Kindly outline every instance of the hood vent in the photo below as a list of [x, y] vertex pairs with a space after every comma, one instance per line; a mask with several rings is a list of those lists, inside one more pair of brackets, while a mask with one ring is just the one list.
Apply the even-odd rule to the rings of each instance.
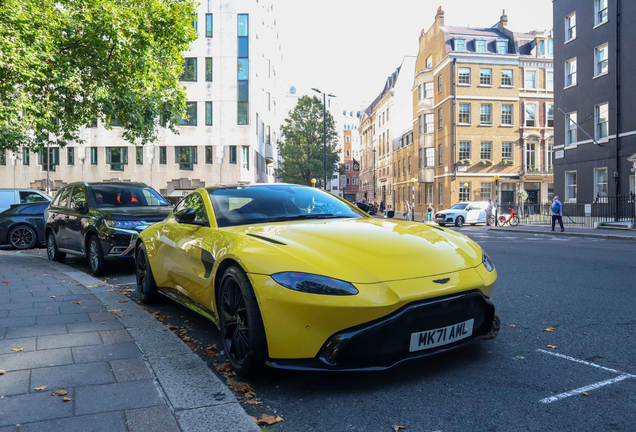
[[253, 237], [275, 244], [282, 245], [286, 245], [286, 244], [276, 240], [262, 236], [248, 233], [247, 235]]

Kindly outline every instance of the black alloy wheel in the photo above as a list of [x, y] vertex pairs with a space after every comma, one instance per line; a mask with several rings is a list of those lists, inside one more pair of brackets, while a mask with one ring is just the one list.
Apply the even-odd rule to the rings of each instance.
[[266, 336], [260, 312], [252, 286], [244, 271], [239, 266], [231, 266], [226, 270], [221, 281], [218, 300], [218, 308], [220, 320], [221, 333], [225, 350], [231, 364], [238, 374], [246, 377], [258, 375], [262, 370], [268, 357]]
[[31, 248], [36, 245], [37, 240], [37, 236], [35, 231], [31, 227], [24, 225], [20, 225], [12, 229], [9, 234], [9, 239], [10, 243], [13, 248], [22, 250]]
[[59, 251], [56, 244], [55, 235], [51, 229], [47, 234], [46, 241], [47, 239], [47, 255], [48, 259], [62, 263], [66, 260], [66, 254]]
[[94, 275], [98, 276], [103, 275], [106, 271], [106, 263], [100, 243], [96, 235], [91, 235], [89, 240], [88, 251], [88, 257], [90, 266], [92, 271]]
[[136, 250], [135, 259], [137, 290], [140, 301], [146, 304], [152, 304], [156, 302], [158, 298], [158, 291], [152, 271], [144, 245], [141, 243]]

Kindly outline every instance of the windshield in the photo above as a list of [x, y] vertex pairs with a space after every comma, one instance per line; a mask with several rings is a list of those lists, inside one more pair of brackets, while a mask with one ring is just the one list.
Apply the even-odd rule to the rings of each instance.
[[258, 223], [312, 219], [356, 218], [367, 217], [364, 213], [333, 196], [319, 189], [302, 186], [288, 185], [255, 186], [243, 188], [211, 189], [209, 193], [215, 212], [218, 226], [223, 227]]
[[97, 186], [89, 186], [88, 190], [91, 207], [96, 208], [131, 207], [164, 206], [170, 205], [154, 189], [127, 185], [101, 185]]
[[462, 204], [458, 204], [454, 205], [449, 209], [454, 210], [463, 210], [469, 205], [465, 203]]

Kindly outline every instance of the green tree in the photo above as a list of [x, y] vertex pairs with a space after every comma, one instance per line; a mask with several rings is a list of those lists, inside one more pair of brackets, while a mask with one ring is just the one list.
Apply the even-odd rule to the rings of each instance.
[[182, 54], [197, 37], [192, 23], [196, 4], [191, 0], [3, 0], [0, 4], [0, 149], [16, 150], [26, 146], [36, 151], [50, 142], [64, 146], [70, 142], [81, 142], [80, 130], [100, 118], [108, 126], [115, 122], [124, 129], [123, 138], [129, 142], [143, 144], [156, 140], [159, 125], [175, 132], [181, 115], [185, 113], [185, 90], [178, 80], [184, 69]]
[[[311, 185], [311, 179], [315, 178], [319, 186], [324, 183], [323, 147], [324, 145], [323, 104], [318, 97], [302, 96], [288, 118], [286, 118], [282, 127], [282, 138], [278, 143], [279, 154], [282, 160], [276, 170], [276, 176], [284, 182], [298, 184]], [[327, 176], [329, 180], [339, 170], [336, 166], [339, 160], [337, 137], [335, 122], [331, 114], [327, 112], [326, 116], [327, 142], [326, 148], [327, 156]]]

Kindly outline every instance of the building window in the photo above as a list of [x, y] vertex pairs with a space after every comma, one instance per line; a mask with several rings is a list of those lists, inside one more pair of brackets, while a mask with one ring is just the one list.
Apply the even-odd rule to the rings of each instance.
[[470, 141], [460, 141], [459, 144], [459, 159], [460, 161], [464, 160], [471, 159], [470, 150], [470, 145], [471, 145]]
[[480, 155], [480, 159], [483, 160], [492, 160], [492, 142], [481, 142]]
[[459, 191], [459, 201], [462, 202], [469, 202], [470, 200], [470, 183], [468, 182], [460, 182]]
[[565, 86], [567, 87], [575, 85], [577, 82], [577, 62], [576, 58], [566, 61], [565, 66]]
[[595, 25], [599, 25], [608, 21], [608, 0], [595, 0]]
[[[74, 165], [74, 149], [73, 147], [69, 147], [68, 149], [67, 147], [67, 165], [72, 166]], [[29, 163], [29, 157], [28, 159], [29, 154], [28, 150], [25, 149], [25, 157], [24, 159], [25, 163], [23, 164], [28, 165]]]
[[175, 149], [175, 163], [179, 164], [179, 170], [185, 170], [192, 171], [195, 164], [197, 164], [197, 146], [176, 146]]
[[572, 40], [577, 37], [576, 36], [576, 13], [572, 13], [572, 14], [566, 17], [565, 20], [565, 40], [566, 42]]
[[412, 173], [411, 160], [411, 156], [409, 156], [408, 159], [408, 173], [410, 174]]
[[528, 89], [535, 89], [536, 87], [536, 71], [532, 70], [526, 70], [525, 73], [525, 88]]
[[159, 164], [167, 164], [167, 150], [166, 146], [160, 146], [159, 149]]
[[438, 148], [438, 162], [439, 166], [442, 166], [443, 162], [442, 145], [439, 145]]
[[229, 163], [232, 164], [237, 164], [237, 146], [229, 146]]
[[438, 93], [441, 93], [442, 91], [442, 77], [440, 74], [438, 77]]
[[553, 39], [548, 39], [547, 42], [547, 54], [551, 56], [553, 55]]
[[237, 14], [238, 38], [238, 62], [237, 71], [238, 85], [237, 122], [238, 125], [249, 125], [249, 93], [248, 95], [249, 82], [249, 18], [248, 14]]
[[205, 125], [208, 126], [212, 126], [213, 124], [213, 103], [210, 101], [206, 101], [205, 104]]
[[438, 185], [438, 204], [441, 205], [443, 204], [443, 185], [444, 184], [440, 183]]
[[424, 116], [425, 120], [425, 128], [424, 133], [430, 133], [434, 132], [434, 114], [427, 114]]
[[418, 151], [418, 169], [421, 169], [423, 167], [423, 163], [422, 156], [423, 155], [422, 148], [419, 148]]
[[109, 164], [112, 171], [124, 171], [124, 165], [127, 165], [128, 161], [128, 149], [125, 147], [106, 147], [106, 163]]
[[501, 82], [501, 86], [510, 87], [513, 85], [513, 71], [504, 69], [503, 71], [502, 69]]
[[350, 171], [350, 164], [348, 163], [346, 164], [345, 165], [345, 171]]
[[553, 145], [552, 143], [548, 143], [547, 162], [548, 170], [553, 170], [554, 152]]
[[423, 98], [423, 87], [421, 83], [417, 88], [418, 92], [418, 100], [422, 100]]
[[180, 117], [179, 124], [182, 126], [197, 126], [197, 102], [186, 102], [186, 113], [185, 117]]
[[[56, 171], [56, 166], [59, 165], [59, 148], [58, 147], [49, 148], [49, 150], [43, 149], [39, 151], [39, 163], [44, 171], [46, 171], [48, 166], [48, 171]], [[0, 165], [6, 165], [6, 149], [2, 149], [0, 152]]]
[[434, 165], [434, 148], [426, 148], [425, 151], [425, 166], [428, 167], [433, 167]]
[[426, 60], [426, 68], [432, 68], [432, 55], [429, 55]]
[[206, 14], [206, 31], [205, 36], [209, 38], [213, 37], [213, 14]]
[[546, 126], [551, 128], [554, 127], [554, 108], [553, 104], [546, 104]]
[[476, 52], [479, 53], [485, 53], [486, 51], [486, 41], [481, 40], [477, 40], [476, 42], [475, 40], [476, 46]]
[[599, 76], [608, 72], [608, 44], [605, 44], [595, 48], [595, 76]]
[[212, 82], [213, 80], [213, 58], [209, 57], [206, 57], [205, 62], [206, 67], [205, 68], [205, 77], [206, 82]]
[[438, 111], [438, 129], [441, 129], [442, 127], [442, 111], [441, 107]]
[[513, 143], [511, 142], [502, 142], [502, 160], [513, 160]]
[[609, 104], [606, 103], [595, 106], [595, 112], [596, 134], [596, 140], [608, 137], [608, 105]]
[[455, 39], [455, 50], [459, 52], [466, 52], [465, 41], [464, 39]]
[[545, 41], [543, 40], [541, 40], [539, 44], [539, 55], [544, 56], [545, 54]]
[[508, 52], [508, 45], [507, 41], [497, 41], [496, 45], [498, 54], [507, 54]]
[[432, 184], [426, 184], [426, 197], [425, 195], [426, 203], [429, 204], [430, 202], [431, 206], [434, 202], [434, 195], [433, 197], [434, 189], [434, 185]]
[[480, 85], [484, 85], [491, 86], [492, 84], [492, 69], [480, 69]]
[[213, 162], [213, 147], [211, 146], [206, 146], [205, 149], [205, 164], [212, 164]]
[[419, 185], [418, 186], [418, 204], [421, 205], [422, 203], [422, 188], [421, 184]]
[[554, 87], [554, 73], [551, 71], [546, 71], [546, 89], [550, 91], [553, 91]]
[[458, 106], [458, 120], [460, 124], [470, 124], [471, 122], [470, 114], [471, 108], [471, 104], [467, 103], [460, 103]]
[[595, 168], [594, 171], [594, 179], [595, 187], [594, 194], [595, 198], [603, 198], [607, 197], [608, 191], [608, 172], [607, 168]]
[[536, 144], [534, 143], [526, 143], [526, 168], [535, 168], [537, 167], [536, 160]]
[[183, 73], [181, 77], [181, 81], [197, 82], [197, 58], [184, 58], [184, 69]]
[[249, 152], [250, 148], [246, 146], [242, 146], [242, 168], [246, 170], [250, 170]]
[[629, 189], [630, 193], [636, 195], [636, 177], [635, 175], [631, 175], [633, 176], [630, 176], [630, 182]]
[[576, 202], [577, 198], [577, 172], [575, 171], [565, 172], [565, 195], [566, 193], [565, 200], [567, 202]]
[[492, 183], [481, 183], [480, 188], [481, 200], [483, 201], [487, 201], [491, 199], [492, 199]]
[[136, 155], [136, 164], [139, 165], [143, 165], [143, 147], [139, 146], [138, 145], [135, 149]]
[[424, 84], [425, 91], [424, 94], [424, 98], [430, 98], [434, 96], [433, 91], [434, 87], [434, 83], [432, 82], [428, 82]]
[[577, 113], [575, 112], [573, 113], [569, 113], [566, 117], [566, 140], [565, 146], [577, 143], [577, 128], [576, 124], [577, 120]]
[[504, 104], [501, 109], [502, 123], [504, 125], [513, 125], [513, 105]]
[[96, 147], [91, 147], [91, 165], [97, 165], [98, 163], [98, 148]]
[[480, 111], [480, 124], [487, 125], [493, 124], [492, 123], [492, 105], [490, 104], [481, 104]]
[[458, 84], [465, 84], [470, 85], [471, 82], [470, 77], [470, 72], [471, 72], [470, 68], [459, 68], [458, 71]]
[[531, 103], [526, 103], [525, 106], [525, 126], [528, 127], [535, 127], [537, 126], [536, 121], [536, 105]]

